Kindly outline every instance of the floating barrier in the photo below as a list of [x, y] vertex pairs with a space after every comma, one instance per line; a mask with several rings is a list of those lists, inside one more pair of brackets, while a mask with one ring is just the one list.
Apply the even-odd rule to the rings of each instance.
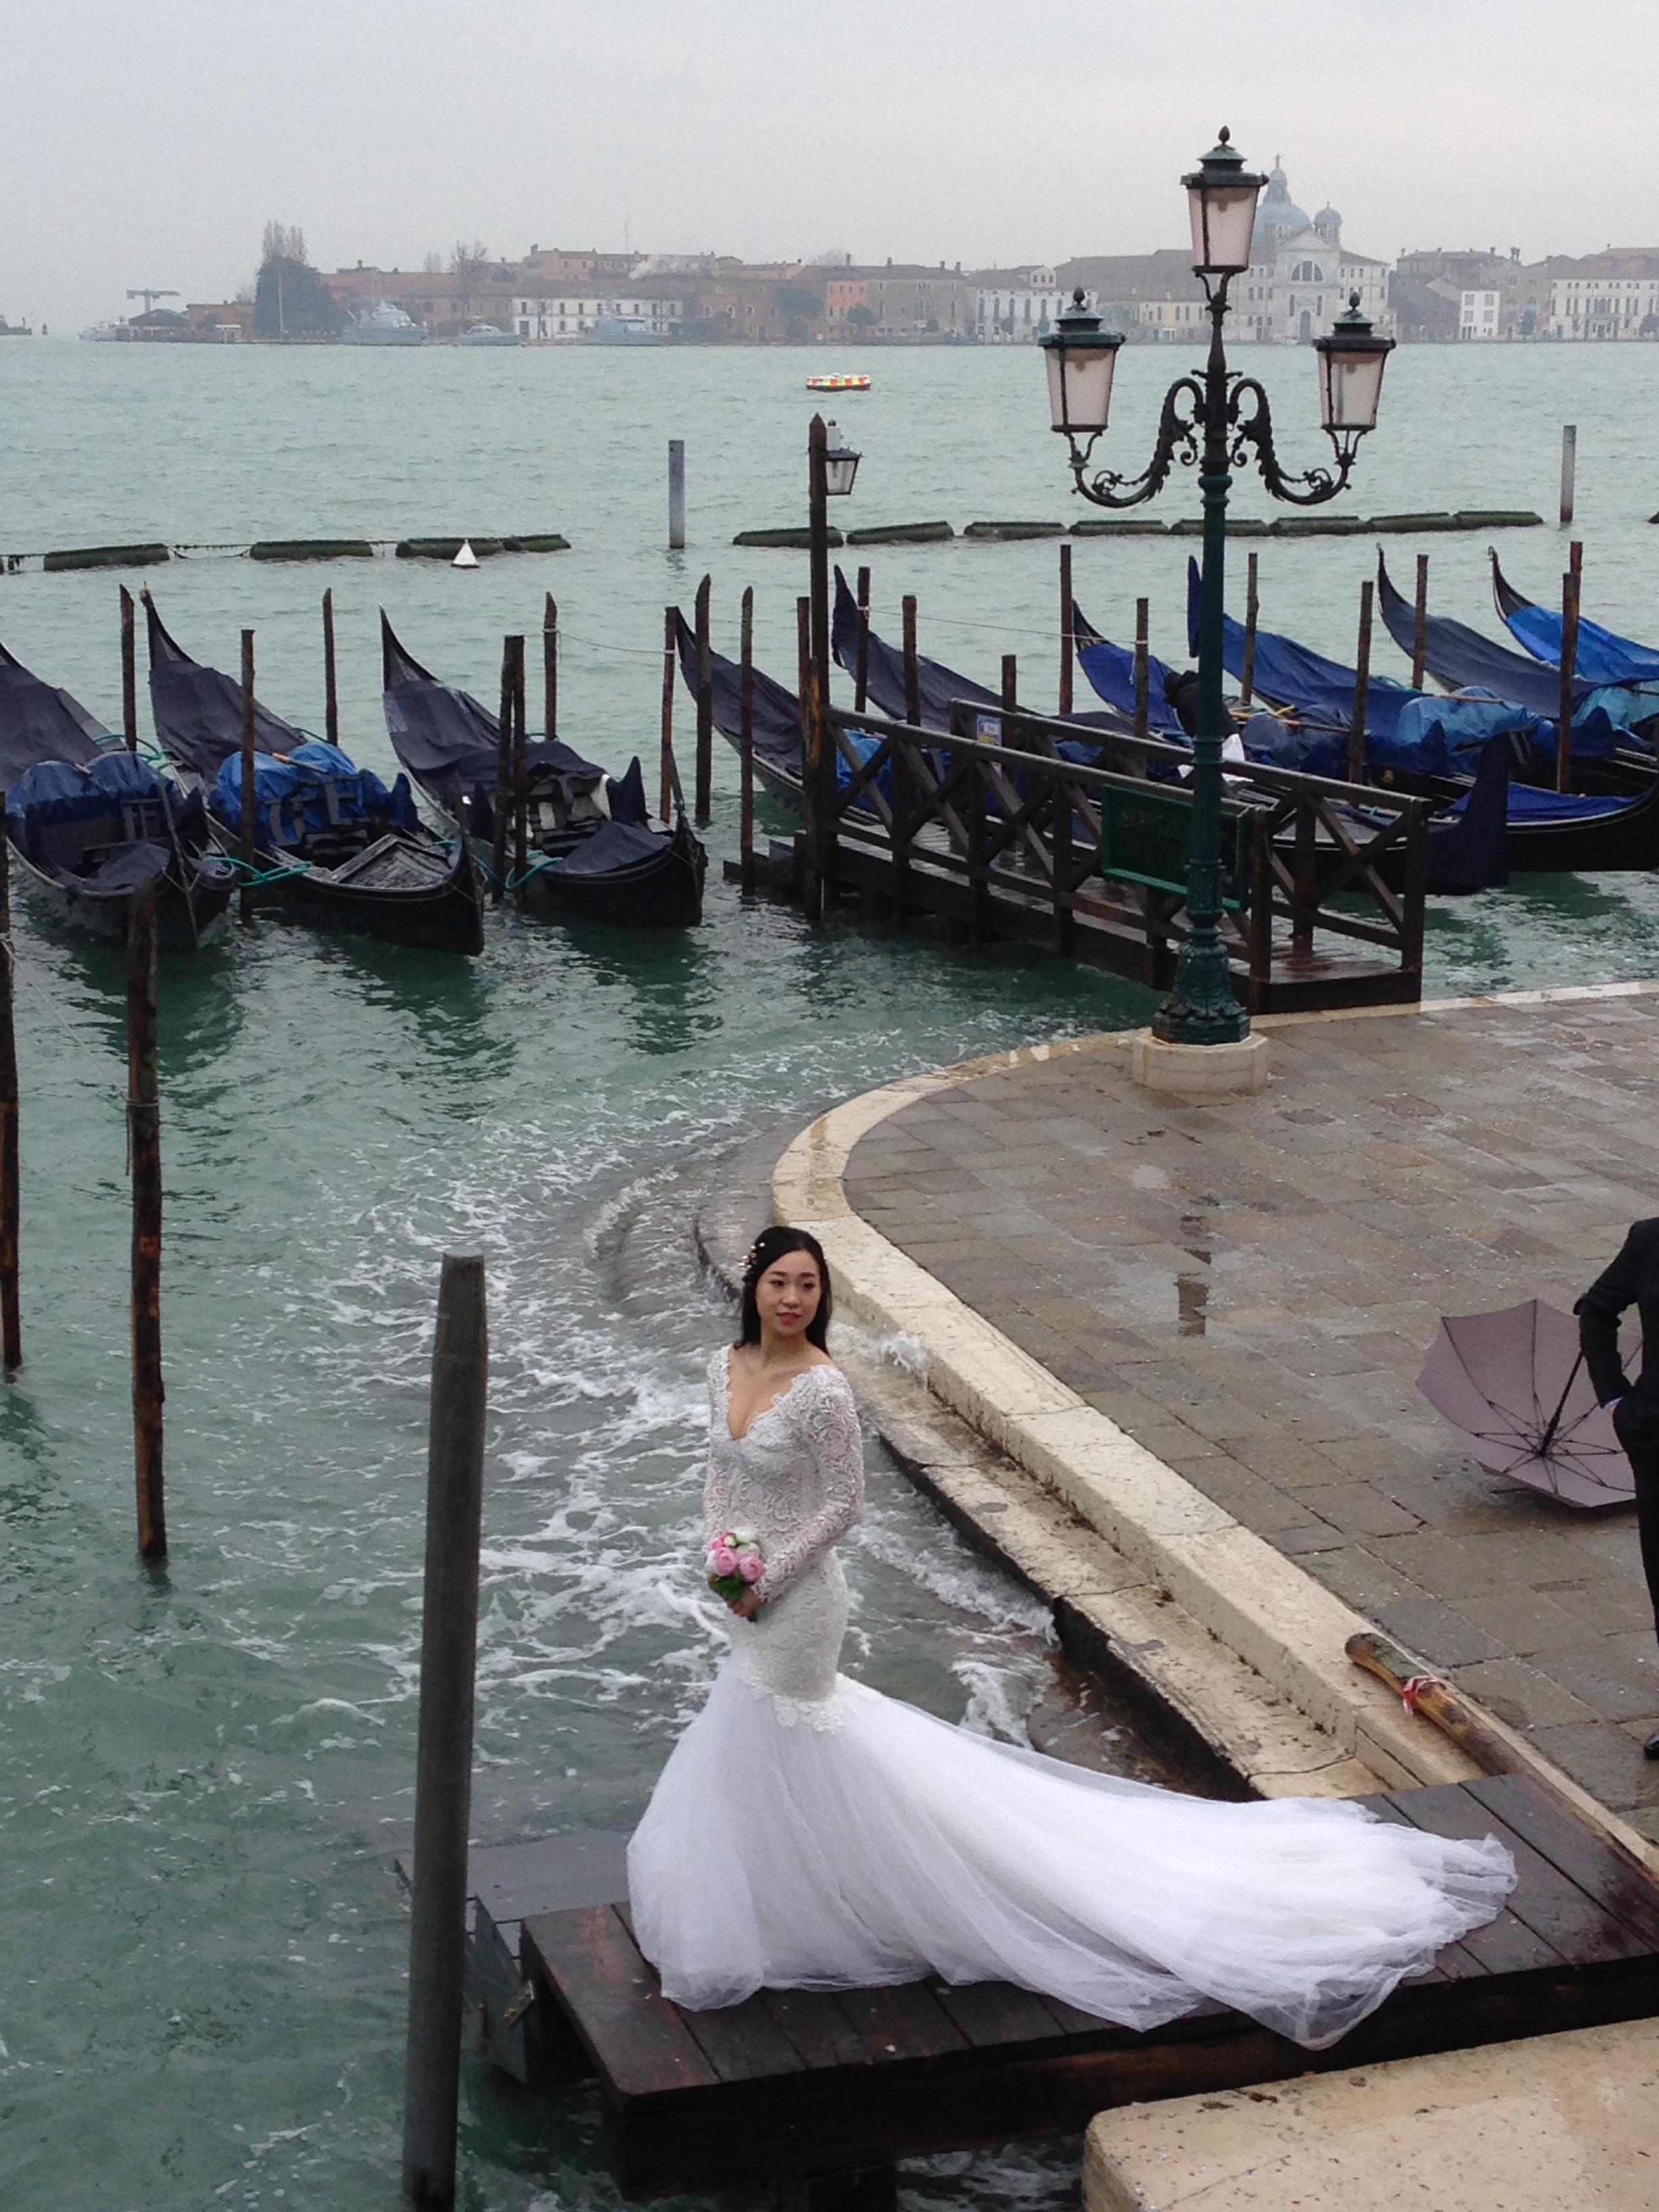
[[[756, 530], [738, 532], [732, 542], [735, 546], [793, 549], [810, 549], [811, 532], [805, 527]], [[827, 542], [831, 549], [841, 548], [845, 542], [841, 530], [832, 527], [827, 532]]]
[[1066, 525], [1057, 522], [1013, 521], [1005, 522], [977, 521], [967, 525], [963, 534], [966, 538], [981, 541], [1007, 541], [1060, 537], [1066, 533]]
[[340, 558], [374, 558], [374, 549], [370, 541], [337, 539], [256, 542], [248, 548], [248, 557], [252, 560], [274, 562], [327, 560]]
[[1378, 534], [1427, 532], [1458, 530], [1468, 526], [1456, 514], [1446, 511], [1431, 512], [1370, 517], [1367, 527]]
[[1125, 515], [1090, 517], [1072, 525], [1070, 534], [1075, 537], [1132, 536], [1167, 534], [1167, 526], [1162, 521], [1148, 516]]
[[[43, 570], [58, 571], [116, 567], [144, 567], [165, 562], [169, 558], [169, 550], [164, 544], [139, 544], [46, 551], [40, 558]], [[27, 556], [15, 556], [27, 561]]]
[[412, 538], [398, 542], [394, 549], [396, 557], [434, 559], [453, 562], [465, 543], [479, 559], [504, 553], [544, 553], [569, 550], [569, 540], [555, 532], [538, 535], [501, 538], [473, 537], [469, 538]]
[[851, 547], [893, 544], [942, 542], [954, 538], [956, 532], [946, 520], [915, 524], [877, 526], [854, 530], [847, 533], [847, 544]]

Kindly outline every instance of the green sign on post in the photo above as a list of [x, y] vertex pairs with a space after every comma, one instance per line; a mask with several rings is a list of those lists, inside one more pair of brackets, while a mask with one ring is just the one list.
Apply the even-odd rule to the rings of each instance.
[[[1191, 794], [1147, 786], [1133, 792], [1110, 786], [1097, 792], [1102, 826], [1100, 874], [1171, 893], [1184, 893], [1187, 889], [1191, 812]], [[1224, 908], [1236, 913], [1249, 910], [1251, 878], [1249, 811], [1224, 803], [1220, 826]]]

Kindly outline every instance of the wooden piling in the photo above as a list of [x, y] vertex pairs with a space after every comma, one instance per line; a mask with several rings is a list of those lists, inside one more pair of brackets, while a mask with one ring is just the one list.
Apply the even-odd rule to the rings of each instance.
[[708, 823], [711, 812], [714, 719], [710, 622], [711, 576], [706, 574], [697, 588], [695, 605], [696, 717], [695, 773], [695, 816], [698, 825]]
[[919, 661], [917, 647], [917, 599], [911, 595], [904, 598], [902, 604], [903, 673], [905, 696], [905, 720], [911, 725], [921, 726]]
[[[156, 1023], [156, 890], [153, 881], [131, 902], [127, 932], [128, 1139], [131, 1185], [131, 1374], [138, 1549], [142, 1559], [158, 1561], [167, 1553], [163, 1476], [163, 1401], [160, 1301], [162, 1218]], [[251, 633], [245, 632], [245, 664]]]
[[339, 733], [335, 630], [332, 592], [331, 588], [325, 590], [322, 605], [325, 672], [325, 718], [326, 739], [331, 744], [338, 745]]
[[558, 689], [558, 626], [556, 602], [549, 592], [545, 595], [543, 636], [544, 710], [544, 734], [547, 741], [556, 739], [557, 733]]
[[134, 754], [137, 749], [137, 673], [134, 600], [125, 586], [120, 587], [120, 617], [123, 729], [125, 749]]
[[1136, 738], [1146, 738], [1149, 729], [1149, 599], [1144, 598], [1137, 599], [1133, 667], [1134, 695], [1133, 728]]
[[670, 440], [669, 444], [669, 546], [671, 550], [684, 550], [685, 544], [685, 498], [684, 442], [680, 440]]
[[660, 763], [659, 818], [667, 825], [674, 820], [672, 810], [675, 777], [672, 735], [678, 641], [678, 608], [672, 606], [665, 609], [660, 726]]
[[1370, 655], [1373, 623], [1374, 585], [1369, 578], [1362, 583], [1356, 656], [1356, 678], [1351, 720], [1347, 757], [1348, 781], [1358, 783], [1364, 781], [1366, 728], [1368, 717]]
[[1425, 553], [1417, 556], [1411, 687], [1420, 691], [1425, 686], [1426, 665], [1429, 557]]
[[447, 2208], [453, 2204], [467, 1917], [467, 1871], [488, 1365], [487, 1288], [482, 1256], [445, 1255], [441, 1277], [431, 1392], [402, 2175], [404, 2197], [418, 2208]]
[[1241, 708], [1248, 711], [1252, 702], [1259, 608], [1259, 555], [1253, 550], [1248, 554], [1245, 626], [1243, 641], [1240, 702]]
[[1018, 672], [1017, 655], [1010, 653], [1001, 656], [1000, 688], [1003, 713], [999, 726], [999, 742], [1007, 746], [1018, 746], [1018, 735], [1014, 721], [1018, 708]]
[[[914, 824], [920, 811], [916, 803], [913, 773], [908, 755], [902, 752], [894, 756], [890, 777], [893, 920], [902, 926], [909, 905], [910, 854]], [[910, 594], [902, 601], [902, 659], [906, 724], [917, 728], [921, 723], [917, 630], [917, 599]]]
[[9, 844], [3, 830], [4, 794], [0, 792], [0, 1358], [7, 1372], [17, 1369], [21, 1360], [19, 1270], [20, 1204], [19, 1131], [20, 1100], [15, 1035], [15, 953], [11, 930], [9, 894]]
[[526, 638], [520, 635], [511, 638], [513, 720], [512, 758], [514, 851], [514, 890], [515, 903], [521, 908], [525, 904], [529, 865]]
[[748, 894], [756, 889], [754, 845], [753, 655], [753, 588], [745, 586], [741, 600], [739, 726], [740, 804], [739, 821], [741, 889]]
[[1559, 514], [1559, 523], [1562, 527], [1571, 526], [1574, 515], [1576, 478], [1576, 425], [1564, 425], [1562, 429]]
[[240, 769], [240, 857], [243, 866], [238, 917], [243, 925], [252, 925], [254, 918], [253, 878], [255, 869], [257, 799], [255, 767], [254, 630], [244, 629], [241, 634], [242, 723]]
[[871, 595], [871, 569], [866, 566], [859, 568], [857, 578], [858, 623], [855, 667], [855, 712], [862, 713], [866, 706]]
[[810, 921], [820, 919], [823, 909], [823, 884], [818, 864], [823, 842], [820, 818], [822, 795], [819, 748], [822, 724], [816, 710], [816, 684], [812, 651], [811, 599], [804, 596], [797, 599], [798, 675], [801, 735], [803, 833], [799, 848], [802, 857], [799, 884], [802, 908]]
[[1571, 545], [1569, 567], [1563, 575], [1563, 622], [1560, 654], [1556, 786], [1558, 793], [1567, 793], [1571, 788], [1572, 749], [1572, 726], [1583, 549], [1581, 542]]
[[1057, 713], [1064, 718], [1073, 712], [1074, 614], [1072, 568], [1072, 547], [1069, 542], [1062, 542], [1060, 548], [1060, 656]]
[[512, 758], [514, 701], [512, 684], [512, 636], [504, 636], [499, 697], [497, 759], [493, 810], [491, 904], [499, 905], [503, 902], [507, 873], [512, 792]]

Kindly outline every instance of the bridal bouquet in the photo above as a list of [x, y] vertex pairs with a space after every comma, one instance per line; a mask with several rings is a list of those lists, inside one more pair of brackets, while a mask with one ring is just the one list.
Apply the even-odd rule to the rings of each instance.
[[737, 1528], [717, 1533], [708, 1545], [707, 1558], [708, 1585], [728, 1604], [738, 1600], [748, 1588], [759, 1581], [765, 1569], [758, 1536], [752, 1529]]

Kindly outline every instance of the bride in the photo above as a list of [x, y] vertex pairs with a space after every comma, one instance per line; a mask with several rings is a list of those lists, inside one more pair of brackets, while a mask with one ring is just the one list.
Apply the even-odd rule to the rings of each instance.
[[1497, 1840], [1455, 1841], [1383, 1823], [1340, 1798], [1214, 1802], [1095, 1772], [963, 1731], [837, 1674], [848, 1601], [836, 1543], [860, 1516], [863, 1480], [860, 1431], [851, 1389], [824, 1349], [832, 1291], [823, 1250], [805, 1231], [772, 1227], [758, 1237], [744, 1267], [740, 1340], [710, 1360], [711, 1438], [704, 1505], [705, 1537], [752, 1536], [759, 1579], [726, 1578], [734, 1646], [707, 1701], [675, 1747], [628, 1853], [635, 1935], [669, 1998], [694, 2011], [736, 2004], [761, 1987], [828, 1990], [902, 1983], [933, 1973], [951, 1983], [1005, 1979], [1134, 2029], [1148, 2029], [1216, 1998], [1312, 2049], [1332, 2044], [1446, 1945], [1496, 1914], [1516, 1879], [1510, 1857]]

